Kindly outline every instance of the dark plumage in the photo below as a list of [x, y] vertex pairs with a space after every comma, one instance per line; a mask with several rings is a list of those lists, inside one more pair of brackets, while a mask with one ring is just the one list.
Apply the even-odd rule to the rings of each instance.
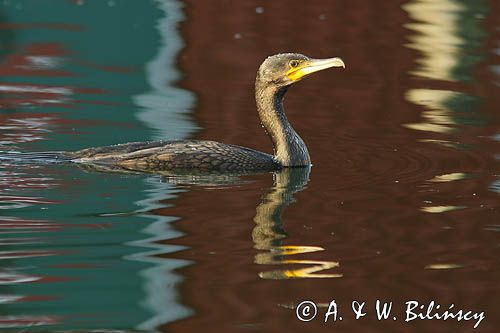
[[274, 159], [272, 155], [267, 154], [251, 149], [239, 146], [210, 141], [188, 140], [180, 141], [163, 141], [130, 143], [98, 148], [90, 148], [75, 152], [66, 154], [73, 157], [74, 162], [90, 164], [112, 164], [128, 170], [143, 171], [181, 169], [190, 169], [228, 171], [233, 172], [267, 170], [278, 170], [281, 166]]
[[305, 143], [294, 130], [285, 116], [282, 104], [284, 95], [291, 84], [314, 72], [331, 67], [345, 67], [341, 58], [321, 59], [311, 59], [301, 54], [287, 53], [268, 57], [261, 65], [258, 71], [255, 86], [257, 109], [263, 126], [273, 142], [275, 154], [271, 155], [248, 148], [211, 141], [188, 140], [174, 141], [138, 142], [95, 148], [90, 148], [74, 152], [8, 153], [1, 154], [0, 158], [24, 160], [43, 160], [51, 162], [71, 162], [91, 166], [102, 166], [102, 170], [120, 170], [148, 172], [180, 169], [225, 172], [253, 172], [278, 170], [284, 167], [310, 166], [310, 158]]

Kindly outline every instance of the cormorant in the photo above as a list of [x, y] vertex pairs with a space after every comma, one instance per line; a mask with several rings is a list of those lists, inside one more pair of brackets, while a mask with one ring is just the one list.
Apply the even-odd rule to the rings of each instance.
[[181, 169], [186, 170], [228, 172], [261, 172], [278, 170], [287, 167], [302, 167], [311, 165], [310, 157], [306, 145], [290, 124], [283, 110], [283, 98], [289, 86], [312, 73], [332, 67], [346, 67], [341, 58], [315, 59], [296, 53], [286, 53], [270, 56], [261, 64], [258, 70], [255, 83], [255, 95], [258, 113], [262, 124], [272, 141], [274, 148], [274, 156], [245, 147], [211, 141], [193, 140], [138, 142], [102, 147], [85, 149], [73, 152], [8, 153], [2, 154], [0, 158], [24, 159], [29, 158], [42, 159], [46, 158], [53, 161], [70, 162], [91, 166], [132, 171], [150, 172]]

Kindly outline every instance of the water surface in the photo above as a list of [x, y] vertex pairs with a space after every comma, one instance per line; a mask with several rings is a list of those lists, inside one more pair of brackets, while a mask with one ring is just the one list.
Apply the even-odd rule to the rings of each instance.
[[[308, 145], [314, 166], [310, 169], [241, 177], [187, 175], [176, 177], [101, 173], [72, 166], [1, 164], [0, 169], [0, 328], [16, 332], [109, 329], [136, 331], [195, 332], [212, 327], [220, 332], [340, 331], [371, 332], [470, 332], [473, 321], [404, 321], [404, 303], [410, 299], [487, 313], [477, 331], [494, 332], [499, 323], [498, 287], [499, 195], [499, 47], [498, 4], [493, 1], [439, 1], [416, 0], [393, 2], [319, 1], [306, 6], [301, 2], [273, 2], [125, 1], [9, 1], [0, 4], [0, 149], [24, 151], [69, 150], [140, 140], [187, 138], [213, 139], [270, 152], [270, 143], [259, 125], [253, 100], [253, 81], [258, 64], [269, 54], [294, 50], [316, 57], [342, 56], [348, 69], [320, 73], [291, 88], [285, 103], [288, 117]], [[303, 299], [315, 301], [322, 315], [333, 298], [338, 303], [344, 320], [326, 323], [319, 317], [309, 322], [300, 322], [294, 312]], [[353, 300], [366, 301], [372, 308], [376, 299], [394, 302], [396, 320], [378, 321], [373, 312], [357, 321], [349, 308]]]

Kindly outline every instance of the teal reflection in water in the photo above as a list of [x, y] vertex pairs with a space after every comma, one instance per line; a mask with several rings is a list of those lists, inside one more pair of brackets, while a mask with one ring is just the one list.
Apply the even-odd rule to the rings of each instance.
[[[46, 4], [27, 0], [0, 7], [4, 18], [4, 31], [10, 29], [15, 37], [7, 62], [12, 64], [10, 70], [2, 78], [5, 94], [13, 86], [36, 90], [48, 87], [58, 89], [54, 94], [41, 96], [35, 92], [25, 95], [22, 102], [14, 105], [13, 109], [22, 109], [39, 112], [62, 112], [66, 121], [82, 122], [68, 130], [75, 133], [50, 133], [50, 141], [44, 142], [43, 149], [72, 150], [85, 147], [148, 139], [161, 132], [163, 138], [181, 138], [197, 128], [180, 115], [191, 110], [194, 101], [191, 93], [171, 86], [181, 76], [174, 68], [174, 59], [182, 44], [175, 29], [176, 25], [182, 18], [179, 1], [116, 1], [112, 7], [105, 1], [93, 1], [58, 3], [56, 7], [49, 8]], [[141, 115], [155, 113], [155, 121], [150, 120], [153, 116]], [[146, 123], [137, 122], [136, 117]], [[167, 123], [168, 131], [163, 128]]]
[[194, 103], [194, 97], [191, 92], [177, 87], [173, 84], [180, 78], [180, 72], [175, 66], [176, 55], [184, 44], [177, 32], [177, 23], [184, 18], [180, 3], [173, 1], [164, 1], [158, 3], [159, 8], [164, 11], [165, 16], [158, 20], [157, 29], [161, 37], [160, 45], [154, 58], [147, 63], [145, 69], [150, 90], [134, 97], [134, 101], [142, 109], [138, 116], [149, 128], [154, 128], [153, 139], [178, 139], [183, 137], [197, 129], [191, 121], [186, 120], [185, 114], [191, 111]]
[[[175, 270], [186, 265], [188, 261], [165, 258], [167, 254], [181, 249], [164, 243], [181, 235], [171, 225], [175, 217], [159, 217], [150, 212], [176, 196], [179, 191], [155, 177], [100, 174], [62, 166], [24, 166], [3, 164], [0, 170], [0, 302], [2, 306], [0, 328], [13, 330], [124, 329], [154, 330], [158, 326], [190, 315], [193, 311], [182, 305], [177, 289], [183, 278]], [[0, 120], [2, 149], [31, 150], [71, 150], [83, 147], [157, 138], [183, 138], [197, 128], [183, 114], [192, 110], [194, 95], [174, 86], [181, 74], [174, 68], [174, 60], [182, 45], [176, 26], [183, 17], [179, 1], [73, 1], [39, 2], [27, 1], [2, 2], [0, 7], [2, 48], [0, 94]]]
[[[104, 175], [82, 174], [75, 170], [66, 170], [64, 177], [58, 177], [58, 181], [69, 182], [73, 179], [79, 179], [78, 185], [58, 189], [17, 191], [13, 193], [28, 198], [36, 196], [44, 198], [45, 203], [34, 203], [26, 207], [6, 210], [5, 214], [13, 214], [17, 219], [10, 230], [6, 227], [2, 231], [2, 239], [11, 241], [12, 245], [2, 246], [2, 253], [13, 252], [13, 257], [1, 262], [2, 272], [35, 279], [30, 283], [23, 283], [19, 280], [10, 282], [4, 281], [2, 288], [2, 295], [19, 296], [33, 301], [15, 302], [3, 307], [3, 316], [30, 317], [29, 323], [36, 323], [39, 316], [46, 316], [63, 327], [72, 328], [131, 328], [151, 317], [151, 309], [139, 304], [148, 298], [141, 286], [147, 283], [141, 273], [151, 267], [150, 262], [126, 259], [148, 250], [145, 245], [141, 248], [129, 244], [145, 238], [143, 231], [151, 222], [150, 218], [134, 214], [142, 208], [130, 201], [130, 193], [144, 194], [144, 185], [141, 178], [114, 179]], [[9, 325], [24, 326], [17, 320], [10, 320]], [[108, 212], [133, 212], [120, 216]], [[16, 240], [29, 239], [24, 243], [16, 244]], [[24, 229], [17, 228], [24, 223]]]

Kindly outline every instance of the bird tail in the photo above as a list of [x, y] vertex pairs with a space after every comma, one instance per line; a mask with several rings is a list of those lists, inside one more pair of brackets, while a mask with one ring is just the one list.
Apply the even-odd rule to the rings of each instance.
[[0, 151], [0, 161], [12, 161], [30, 163], [30, 162], [43, 163], [65, 163], [70, 162], [73, 158], [64, 152], [51, 151], [47, 152], [28, 152], [6, 151]]

